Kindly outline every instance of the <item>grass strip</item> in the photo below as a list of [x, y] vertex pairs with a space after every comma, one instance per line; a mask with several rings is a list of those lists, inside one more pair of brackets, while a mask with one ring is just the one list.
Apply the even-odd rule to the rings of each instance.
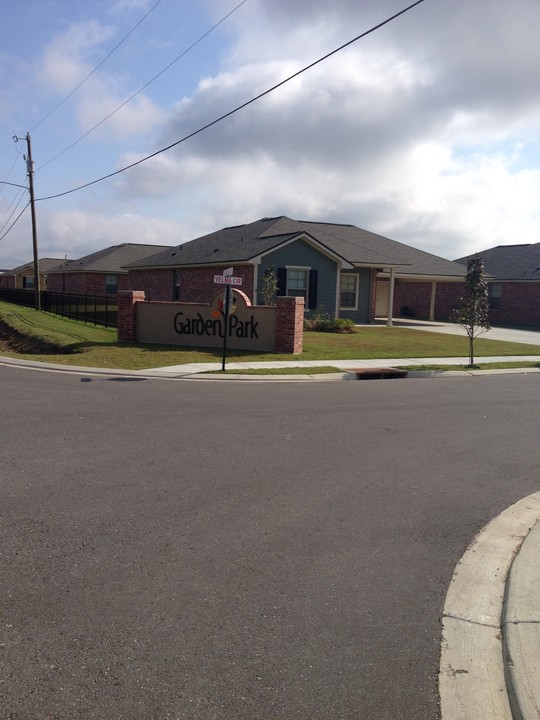
[[[116, 330], [69, 319], [49, 313], [0, 301], [0, 323], [9, 330], [4, 332], [4, 339], [11, 329], [34, 341], [15, 349], [2, 345], [2, 354], [11, 357], [64, 365], [133, 370], [145, 369], [178, 365], [221, 361], [221, 349], [117, 343]], [[346, 335], [305, 332], [303, 354], [296, 355], [228, 350], [227, 362], [303, 361], [322, 360], [331, 365], [333, 360], [350, 360], [430, 357], [428, 358], [468, 357], [468, 342], [467, 337], [405, 328], [378, 326], [362, 326], [354, 335]], [[475, 341], [475, 354], [477, 358], [484, 356], [540, 355], [540, 345], [505, 342], [480, 338]]]
[[463, 365], [430, 364], [426, 365], [412, 365], [400, 368], [411, 372], [416, 371], [460, 371], [483, 370], [505, 369], [534, 368], [540, 369], [540, 363], [532, 361], [510, 361], [506, 362], [502, 361], [501, 362], [483, 363], [475, 364], [472, 366], [463, 364]]
[[277, 368], [253, 368], [231, 369], [206, 371], [200, 374], [217, 374], [221, 375], [225, 374], [236, 375], [257, 375], [261, 376], [278, 375], [306, 375], [344, 373], [344, 370], [336, 367], [328, 366], [295, 366], [297, 367]]

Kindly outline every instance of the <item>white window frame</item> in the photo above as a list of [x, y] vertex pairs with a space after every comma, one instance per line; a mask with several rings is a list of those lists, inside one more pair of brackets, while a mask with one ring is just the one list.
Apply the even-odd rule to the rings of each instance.
[[29, 290], [35, 290], [35, 276], [33, 275], [24, 275], [23, 278], [23, 288]]
[[311, 267], [301, 266], [292, 266], [284, 265], [287, 272], [286, 281], [286, 291], [285, 293], [288, 297], [289, 293], [289, 272], [304, 272], [306, 279], [306, 294], [304, 300], [304, 312], [307, 312], [309, 308], [309, 293], [310, 275]]
[[[340, 273], [339, 292], [339, 309], [346, 311], [355, 311], [358, 309], [359, 281], [359, 277], [358, 273]], [[341, 303], [341, 279], [344, 277], [354, 277], [354, 288], [355, 300], [354, 305], [348, 306], [343, 306]]]

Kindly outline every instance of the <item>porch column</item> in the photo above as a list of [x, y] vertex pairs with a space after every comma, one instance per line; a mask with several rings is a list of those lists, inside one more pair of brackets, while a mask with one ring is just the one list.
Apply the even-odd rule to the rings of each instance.
[[431, 293], [430, 306], [429, 319], [430, 321], [434, 321], [435, 298], [436, 296], [436, 288], [437, 284], [436, 281], [432, 281]]
[[388, 302], [387, 323], [387, 327], [392, 327], [393, 325], [392, 319], [393, 317], [394, 286], [395, 278], [395, 269], [391, 267], [390, 272], [388, 295]]

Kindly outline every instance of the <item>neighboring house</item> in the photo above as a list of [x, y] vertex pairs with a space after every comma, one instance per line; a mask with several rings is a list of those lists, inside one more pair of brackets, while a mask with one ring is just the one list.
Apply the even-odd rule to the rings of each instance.
[[[34, 263], [32, 261], [13, 269], [6, 271], [0, 275], [0, 288], [15, 289], [25, 289], [34, 290], [35, 286], [35, 280]], [[60, 258], [43, 258], [38, 260], [39, 273], [40, 277], [40, 289], [44, 290], [48, 289], [48, 273], [50, 269], [58, 265], [61, 260]]]
[[122, 269], [124, 265], [137, 261], [170, 248], [170, 246], [127, 243], [123, 243], [90, 254], [75, 260], [69, 260], [53, 267], [49, 273], [48, 290], [54, 292], [61, 292], [91, 295], [115, 295], [119, 289], [125, 289], [128, 276], [127, 270]]
[[263, 219], [248, 224], [225, 228], [128, 265], [130, 290], [144, 290], [148, 300], [177, 301], [202, 303], [211, 301], [220, 287], [214, 283], [214, 277], [232, 265], [235, 275], [242, 278], [242, 289], [254, 304], [261, 304], [261, 281], [265, 272], [271, 268], [275, 269], [279, 284], [278, 295], [304, 296], [306, 312], [321, 311], [332, 317], [352, 318], [356, 323], [371, 322], [376, 315], [387, 316], [389, 307], [394, 308], [389, 317], [402, 314], [447, 319], [461, 292], [466, 268], [450, 261], [350, 225], [298, 221], [283, 216]]
[[525, 326], [530, 325], [540, 325], [540, 243], [497, 246], [481, 252], [461, 258], [456, 261], [465, 265], [469, 260], [477, 255], [482, 258], [486, 274], [490, 276], [488, 280], [489, 294], [490, 320], [492, 324]]

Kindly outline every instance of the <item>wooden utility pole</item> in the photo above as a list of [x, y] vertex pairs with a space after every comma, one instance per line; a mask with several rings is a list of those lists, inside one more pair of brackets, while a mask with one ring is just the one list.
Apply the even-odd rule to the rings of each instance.
[[30, 133], [26, 133], [27, 151], [27, 155], [26, 159], [27, 165], [27, 171], [29, 182], [29, 188], [31, 212], [32, 224], [33, 254], [34, 272], [35, 309], [39, 310], [41, 307], [40, 284], [39, 265], [36, 216], [35, 211], [34, 186], [33, 180], [35, 169], [32, 157], [31, 140]]

